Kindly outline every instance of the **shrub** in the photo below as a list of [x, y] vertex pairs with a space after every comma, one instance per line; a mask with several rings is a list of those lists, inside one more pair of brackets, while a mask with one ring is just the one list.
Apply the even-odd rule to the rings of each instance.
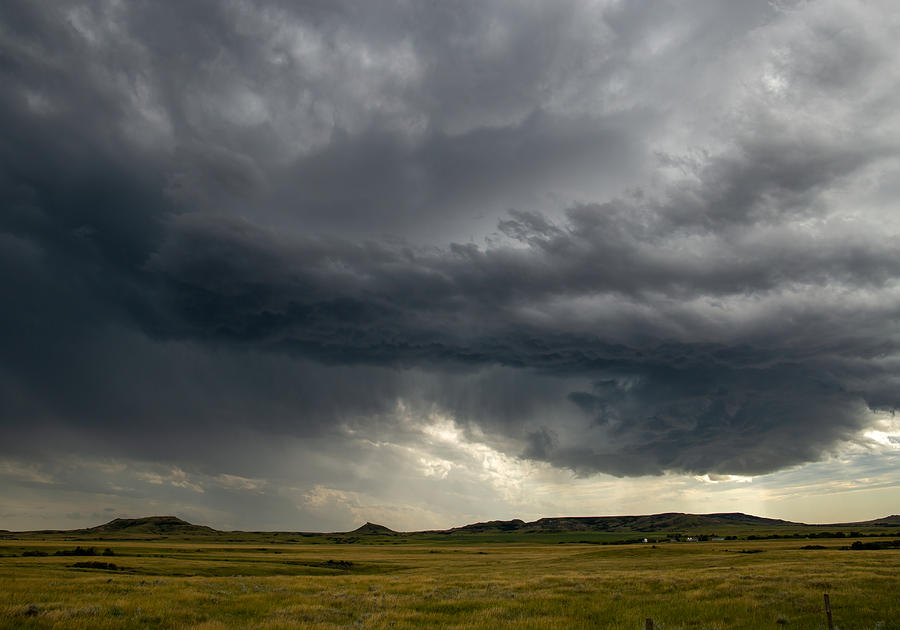
[[96, 549], [92, 547], [84, 548], [78, 546], [72, 550], [59, 550], [54, 553], [54, 555], [59, 556], [93, 556], [97, 555]]
[[892, 541], [876, 541], [864, 543], [860, 541], [855, 541], [849, 548], [853, 550], [877, 550], [895, 548], [900, 548], [900, 540], [894, 540]]
[[89, 561], [85, 562], [77, 562], [69, 566], [76, 568], [86, 568], [110, 570], [118, 570], [119, 568], [116, 564], [112, 563], [103, 562], [97, 561]]

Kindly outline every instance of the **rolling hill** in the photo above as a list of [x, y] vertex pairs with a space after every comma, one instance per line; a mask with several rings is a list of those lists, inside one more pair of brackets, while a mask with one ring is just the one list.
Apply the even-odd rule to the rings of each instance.
[[867, 521], [847, 523], [840, 524], [840, 526], [849, 527], [900, 527], [900, 515], [892, 515]]

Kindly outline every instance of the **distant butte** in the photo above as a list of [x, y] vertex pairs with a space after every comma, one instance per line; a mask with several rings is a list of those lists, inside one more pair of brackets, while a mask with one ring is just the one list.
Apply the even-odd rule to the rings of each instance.
[[[542, 518], [529, 522], [519, 519], [486, 521], [443, 530], [431, 530], [420, 532], [398, 532], [380, 524], [369, 522], [350, 532], [336, 532], [331, 536], [394, 536], [418, 534], [471, 534], [597, 532], [624, 533], [675, 532], [736, 526], [754, 528], [808, 527], [821, 528], [835, 528], [900, 527], [900, 515], [892, 515], [867, 521], [824, 524], [809, 524], [754, 516], [741, 513], [688, 514], [683, 513], [664, 513], [651, 515]], [[71, 530], [44, 530], [40, 532], [12, 532], [0, 530], [5, 536], [19, 533], [76, 536], [113, 540], [119, 537], [126, 539], [161, 536], [174, 537], [219, 536], [249, 533], [274, 536], [299, 532], [223, 532], [208, 526], [193, 524], [174, 516], [152, 516], [132, 519], [118, 518], [94, 527]], [[304, 535], [317, 535], [308, 532]]]
[[396, 535], [399, 533], [385, 526], [369, 522], [366, 522], [365, 524], [353, 531], [347, 533], [354, 535]]

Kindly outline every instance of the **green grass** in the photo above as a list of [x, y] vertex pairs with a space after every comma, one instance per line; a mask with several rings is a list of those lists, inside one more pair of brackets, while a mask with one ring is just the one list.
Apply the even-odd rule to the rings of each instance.
[[[90, 558], [51, 555], [85, 543], [51, 539], [0, 540], [0, 629], [57, 628], [74, 630], [126, 628], [275, 629], [395, 628], [554, 629], [605, 628], [637, 630], [648, 616], [663, 630], [688, 629], [826, 628], [822, 593], [830, 593], [836, 626], [843, 630], [900, 630], [900, 550], [841, 550], [853, 540], [816, 540], [825, 550], [800, 550], [807, 540], [738, 541], [647, 545], [610, 545], [519, 542], [524, 536], [475, 539], [444, 537], [436, 541], [395, 544], [260, 544], [258, 537], [245, 543], [173, 540], [102, 542], [94, 546], [113, 549], [115, 556]], [[120, 570], [71, 567], [77, 561], [114, 562]], [[50, 555], [21, 557], [28, 550], [43, 550]]]

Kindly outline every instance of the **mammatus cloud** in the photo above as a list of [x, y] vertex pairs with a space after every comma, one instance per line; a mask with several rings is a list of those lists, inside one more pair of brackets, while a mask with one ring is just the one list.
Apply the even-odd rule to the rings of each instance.
[[575, 2], [531, 7], [503, 2], [410, 8], [394, 4], [192, 4], [163, 12], [144, 5], [91, 2], [49, 7], [12, 2], [0, 9], [0, 71], [6, 88], [0, 96], [0, 289], [8, 306], [0, 311], [0, 407], [6, 455], [35, 457], [64, 448], [165, 461], [210, 477], [268, 478], [244, 445], [293, 438], [342, 444], [349, 430], [373, 440], [414, 434], [394, 413], [399, 403], [422, 417], [440, 412], [493, 449], [588, 475], [757, 475], [821, 459], [871, 426], [876, 413], [898, 407], [898, 190], [897, 26], [890, 3], [824, 2], [661, 5]]

